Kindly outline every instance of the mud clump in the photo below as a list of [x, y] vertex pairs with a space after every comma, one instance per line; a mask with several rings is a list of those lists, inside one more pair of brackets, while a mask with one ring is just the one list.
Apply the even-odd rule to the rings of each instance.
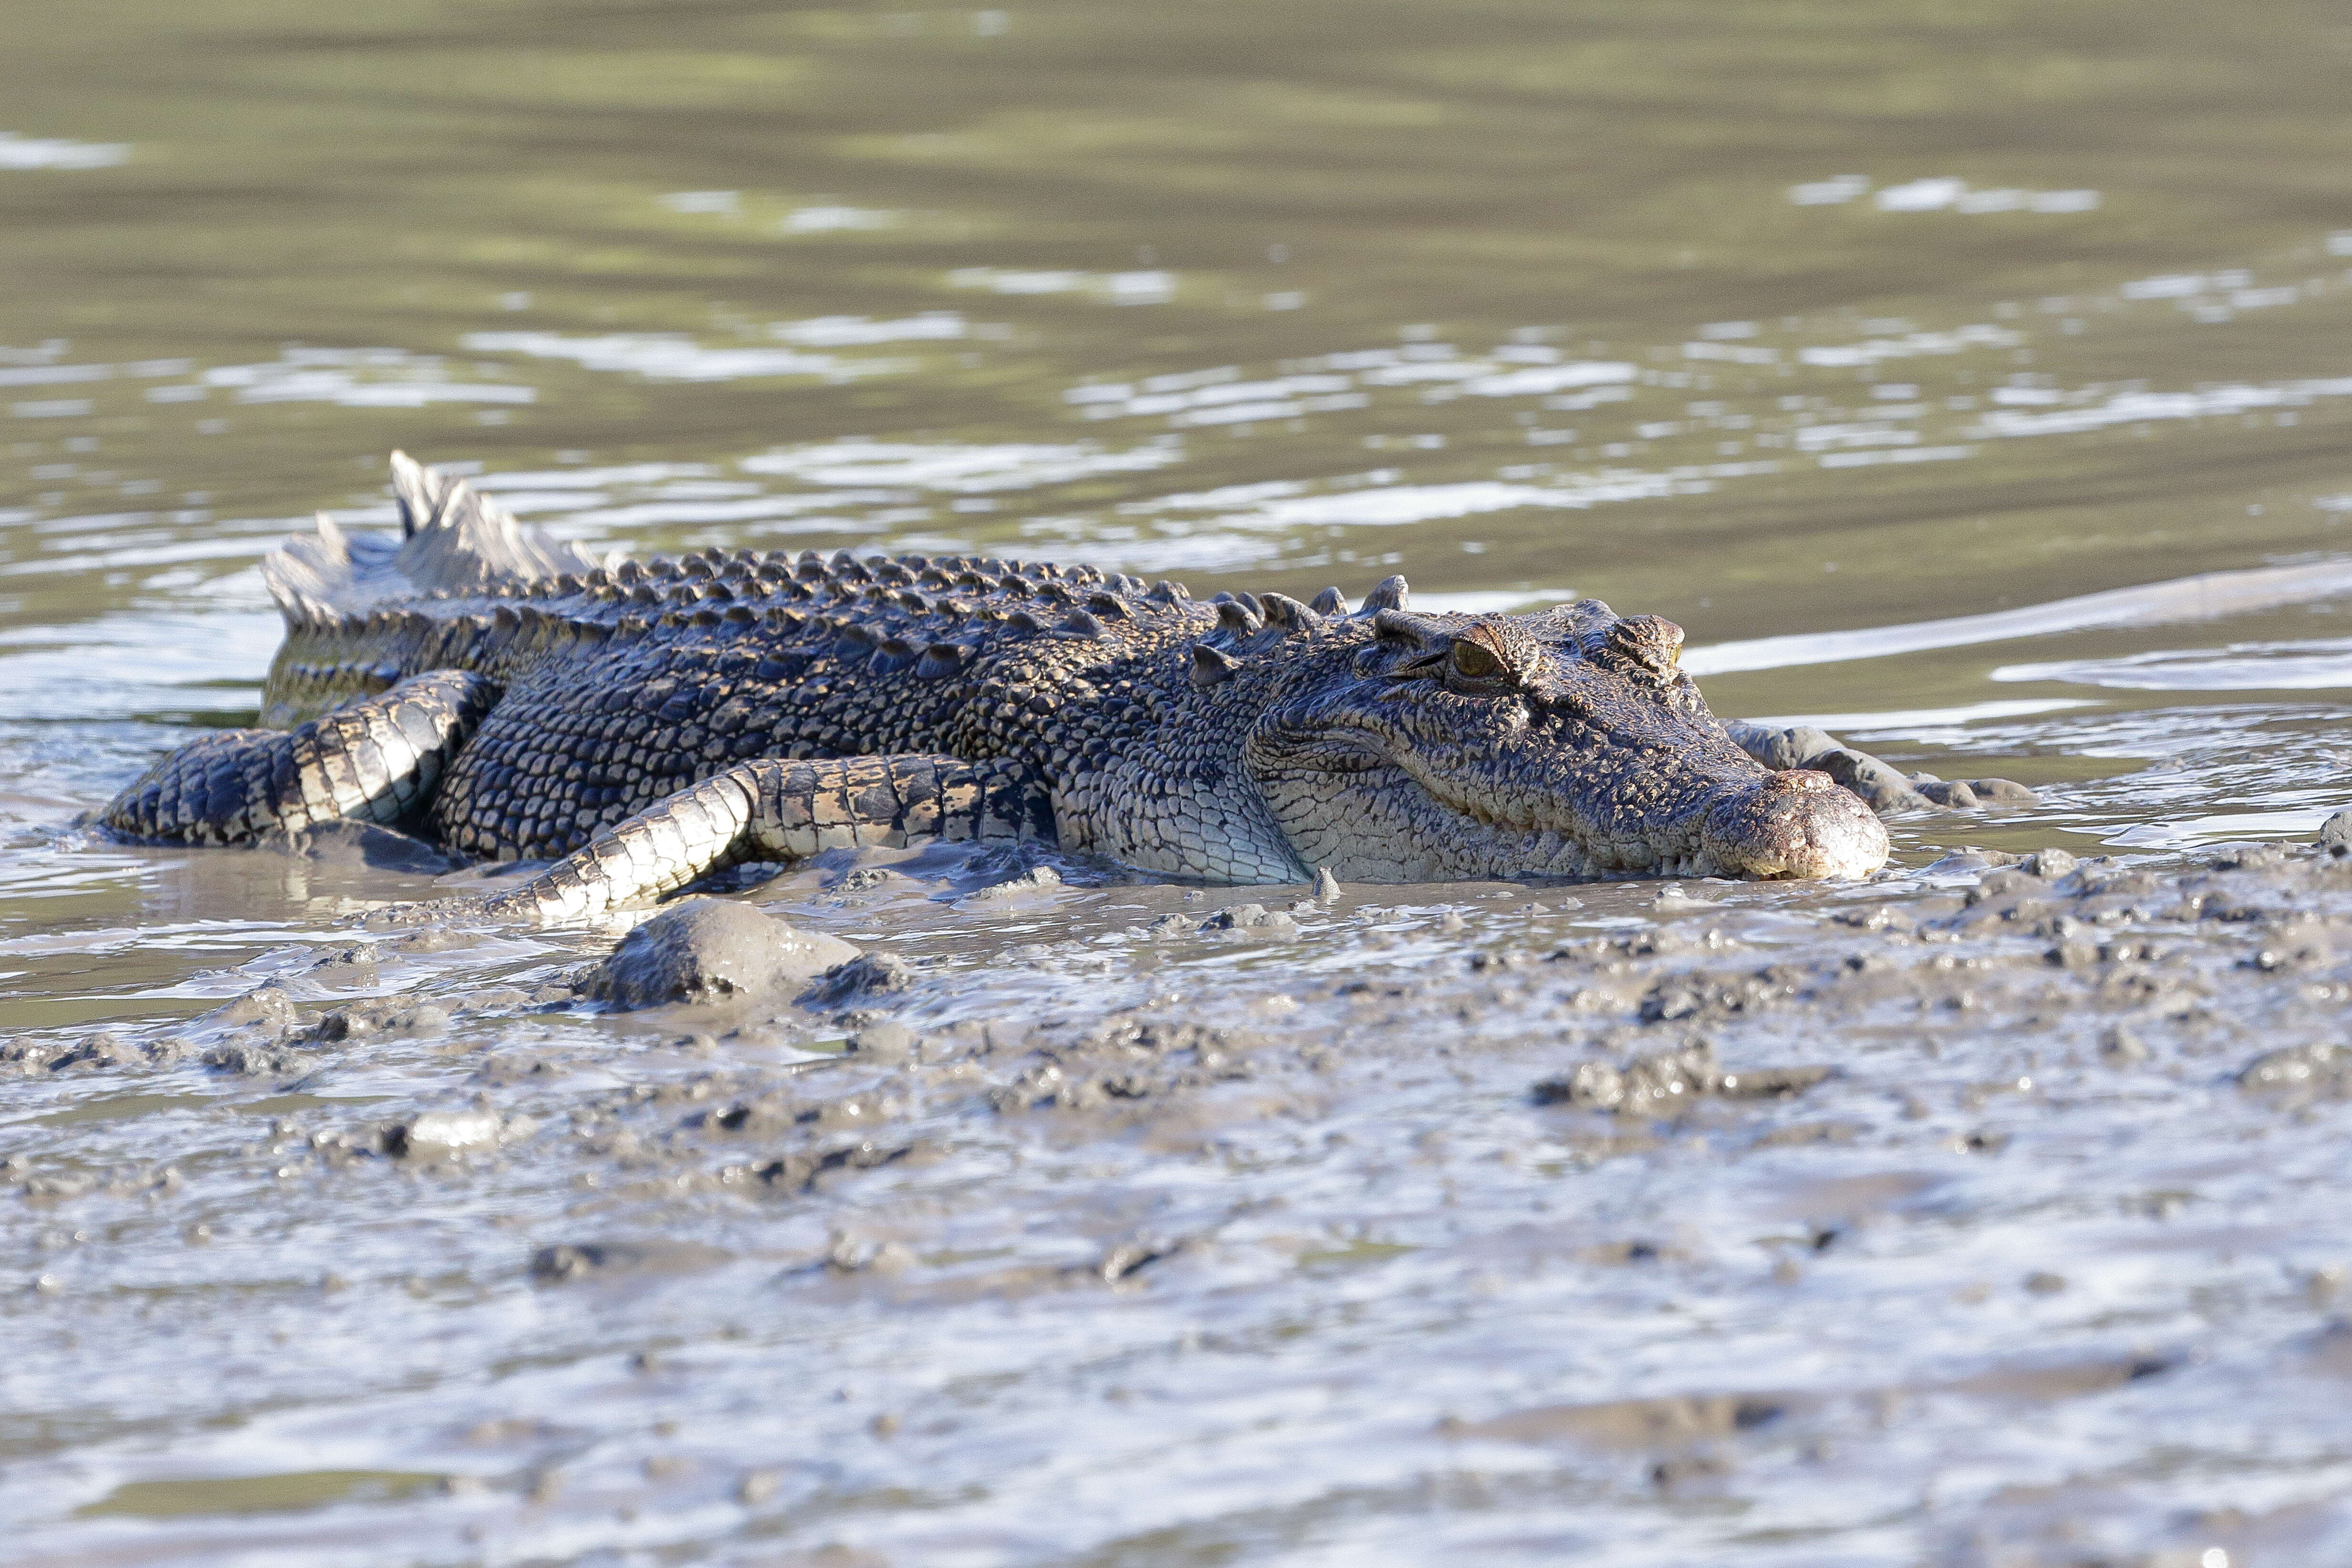
[[502, 1118], [493, 1111], [475, 1110], [426, 1112], [387, 1129], [383, 1142], [385, 1152], [398, 1158], [434, 1158], [495, 1147], [509, 1130]]
[[902, 1024], [886, 1018], [861, 1030], [849, 1040], [848, 1053], [862, 1061], [888, 1065], [906, 1061], [914, 1052], [919, 1042], [916, 1033]]
[[2238, 1073], [2236, 1081], [2241, 1088], [2252, 1092], [2305, 1100], [2352, 1097], [2352, 1049], [2326, 1041], [2273, 1049], [2252, 1059]]
[[252, 847], [257, 850], [345, 868], [437, 876], [462, 869], [466, 863], [436, 846], [404, 832], [353, 818], [322, 822], [294, 833], [278, 829], [261, 836]]
[[800, 931], [743, 904], [709, 898], [684, 900], [631, 931], [613, 954], [589, 973], [583, 987], [584, 994], [623, 1011], [679, 1003], [700, 1004], [772, 995], [860, 957], [859, 950], [833, 937]]
[[841, 1007], [869, 997], [906, 992], [916, 983], [916, 970], [907, 960], [892, 953], [864, 953], [825, 970], [800, 998], [802, 1005], [826, 1009]]
[[541, 1284], [558, 1284], [631, 1274], [670, 1274], [694, 1272], [719, 1267], [734, 1259], [730, 1252], [707, 1245], [662, 1239], [636, 1241], [595, 1241], [544, 1247], [533, 1255], [529, 1270], [531, 1278]]
[[1790, 1099], [1828, 1079], [1834, 1069], [1826, 1066], [1727, 1070], [1718, 1064], [1712, 1046], [1703, 1042], [1676, 1050], [1634, 1057], [1622, 1068], [1597, 1059], [1581, 1062], [1568, 1074], [1538, 1081], [1532, 1093], [1536, 1102], [1638, 1117], [1675, 1113], [1706, 1096], [1731, 1100]]
[[1286, 940], [1298, 936], [1298, 928], [1294, 918], [1287, 912], [1269, 910], [1263, 904], [1249, 901], [1221, 910], [1203, 921], [1196, 929], [1202, 933], [1221, 931], [1250, 931], [1276, 940]]
[[268, 983], [192, 1020], [186, 1026], [191, 1033], [214, 1029], [259, 1032], [275, 1037], [293, 1030], [298, 1021], [293, 1002], [282, 986]]
[[2352, 854], [2352, 810], [2336, 812], [2322, 825], [2316, 843], [2318, 847], [2331, 856], [2340, 858]]
[[1061, 875], [1051, 866], [1036, 865], [1000, 881], [977, 889], [958, 901], [962, 904], [983, 907], [1059, 892], [1065, 885]]

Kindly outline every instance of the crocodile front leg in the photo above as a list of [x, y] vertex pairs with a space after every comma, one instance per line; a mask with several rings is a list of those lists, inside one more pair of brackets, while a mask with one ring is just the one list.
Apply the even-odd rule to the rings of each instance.
[[488, 914], [550, 925], [587, 919], [620, 904], [660, 896], [713, 870], [745, 861], [801, 859], [829, 848], [865, 846], [901, 847], [929, 839], [1055, 839], [1055, 817], [1049, 790], [1034, 768], [1005, 760], [974, 763], [949, 756], [914, 754], [796, 761], [757, 759], [736, 764], [598, 834], [587, 846], [515, 889], [469, 906]]
[[433, 790], [447, 760], [466, 741], [499, 695], [497, 684], [476, 673], [448, 670], [414, 677], [378, 695], [349, 704], [289, 731], [238, 730], [210, 733], [168, 753], [112, 801], [100, 816], [102, 826], [127, 837], [201, 844], [245, 843], [273, 830], [296, 831], [339, 818], [390, 823], [417, 806]]

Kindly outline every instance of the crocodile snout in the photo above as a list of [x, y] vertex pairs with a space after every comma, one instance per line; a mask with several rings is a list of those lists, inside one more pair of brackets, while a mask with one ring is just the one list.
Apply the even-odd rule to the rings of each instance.
[[1823, 773], [1805, 769], [1777, 773], [1753, 789], [1726, 800], [1708, 814], [1702, 843], [1725, 875], [1765, 879], [1805, 879], [1862, 878], [1878, 869], [1886, 860], [1890, 845], [1885, 827], [1867, 804]]

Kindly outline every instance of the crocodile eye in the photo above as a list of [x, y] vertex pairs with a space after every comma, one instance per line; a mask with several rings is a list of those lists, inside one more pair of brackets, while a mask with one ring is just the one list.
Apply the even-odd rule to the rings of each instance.
[[1465, 638], [1453, 644], [1451, 658], [1453, 672], [1463, 679], [1473, 681], [1490, 681], [1505, 673], [1503, 662], [1494, 651], [1482, 644]]

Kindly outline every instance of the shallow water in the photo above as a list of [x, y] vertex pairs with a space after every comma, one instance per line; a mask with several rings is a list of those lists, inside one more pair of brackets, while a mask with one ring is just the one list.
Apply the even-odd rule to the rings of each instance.
[[[12, 16], [0, 83], [0, 991], [20, 1080], [7, 1096], [0, 1510], [35, 1562], [1393, 1563], [1611, 1558], [1654, 1563], [2315, 1563], [2352, 1557], [2352, 1432], [2342, 1400], [2342, 1100], [2281, 1106], [2229, 1080], [2258, 1051], [2334, 1032], [2345, 994], [2323, 889], [2310, 926], [2192, 921], [2161, 994], [2039, 973], [2041, 938], [1971, 930], [1984, 991], [1642, 1020], [1648, 988], [1693, 964], [1841, 963], [1879, 903], [1935, 916], [1952, 847], [2117, 854], [2167, 875], [2217, 842], [2302, 839], [2340, 805], [2352, 668], [2352, 222], [2341, 92], [2352, 27], [2330, 6], [1325, 5], [912, 10], [527, 5], [100, 4]], [[473, 469], [524, 518], [600, 548], [982, 548], [1304, 597], [1403, 571], [1433, 608], [1498, 609], [1587, 595], [1680, 621], [1717, 711], [1821, 723], [1906, 766], [2032, 784], [2043, 808], [1897, 822], [1898, 877], [1866, 889], [1358, 889], [1282, 940], [1150, 929], [1296, 892], [1198, 893], [1066, 864], [1062, 892], [973, 898], [1005, 869], [934, 856], [860, 889], [828, 862], [748, 896], [918, 965], [916, 1068], [844, 1061], [838, 1016], [614, 1019], [529, 997], [609, 944], [610, 931], [398, 945], [342, 922], [434, 882], [337, 853], [194, 855], [100, 843], [69, 825], [193, 726], [244, 721], [278, 634], [257, 563], [314, 509], [383, 527], [390, 447]], [[1534, 1104], [1537, 1080], [1697, 1030], [1734, 1066], [1845, 1065], [1796, 1100], [1600, 1118]], [[275, 978], [310, 1018], [379, 995], [444, 1014], [271, 1056], [188, 1021]], [[383, 1128], [479, 1101], [500, 1141], [441, 1161], [383, 1157]], [[900, 1158], [789, 1183], [741, 1173], [863, 1141]], [[635, 1241], [588, 1278], [533, 1279], [542, 1247]], [[772, 1092], [810, 1112], [736, 1136], [696, 1119]], [[1105, 1103], [1103, 1052], [1134, 1048], [1142, 1109]], [[1611, 958], [1579, 944], [1684, 933]]]

